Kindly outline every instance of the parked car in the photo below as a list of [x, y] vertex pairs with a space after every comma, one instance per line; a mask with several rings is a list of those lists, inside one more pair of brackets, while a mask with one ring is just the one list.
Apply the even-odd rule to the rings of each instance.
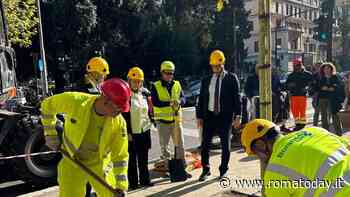
[[201, 80], [196, 80], [189, 82], [189, 84], [184, 89], [184, 95], [186, 99], [186, 105], [184, 106], [195, 106], [198, 100], [198, 97], [200, 93], [201, 84]]

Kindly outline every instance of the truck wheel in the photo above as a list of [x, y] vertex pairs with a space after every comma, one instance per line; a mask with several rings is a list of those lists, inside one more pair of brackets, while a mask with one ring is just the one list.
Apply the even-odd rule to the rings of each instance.
[[[25, 181], [34, 184], [32, 185], [36, 185], [51, 184], [56, 183], [57, 170], [57, 166], [60, 159], [61, 159], [61, 155], [57, 153], [53, 154], [32, 156], [25, 157], [23, 161], [23, 159], [19, 159], [15, 161], [15, 173]], [[41, 130], [37, 130], [30, 135], [24, 143], [22, 138], [22, 144], [18, 144], [21, 141], [17, 141], [17, 146], [17, 150], [22, 149], [16, 154], [30, 154], [32, 153], [50, 151], [50, 149], [45, 146], [45, 139]]]

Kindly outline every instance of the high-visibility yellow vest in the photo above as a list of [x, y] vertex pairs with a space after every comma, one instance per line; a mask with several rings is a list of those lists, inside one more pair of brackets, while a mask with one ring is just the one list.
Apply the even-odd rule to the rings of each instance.
[[[178, 101], [180, 100], [181, 86], [179, 82], [175, 80], [174, 79], [174, 84], [171, 90], [171, 95], [169, 95], [169, 93], [166, 87], [162, 86], [162, 85], [161, 81], [158, 81], [154, 84], [157, 91], [158, 95], [160, 101], [167, 102], [174, 101], [174, 100]], [[157, 120], [173, 121], [176, 115], [175, 114], [175, 110], [170, 106], [163, 107], [159, 107], [153, 106], [154, 114], [154, 119]], [[181, 109], [179, 109], [180, 113]]]
[[[58, 135], [55, 129], [56, 119], [56, 114], [60, 113], [64, 114], [65, 119], [63, 139], [63, 144], [68, 153], [73, 157], [77, 154], [85, 136], [88, 131], [91, 113], [93, 109], [93, 105], [98, 96], [77, 92], [64, 92], [66, 93], [58, 94], [47, 98], [41, 103], [42, 121], [45, 136], [50, 135]], [[125, 191], [128, 187], [127, 173], [128, 165], [128, 143], [126, 123], [121, 114], [115, 117], [106, 117], [100, 138], [98, 151], [100, 159], [103, 163], [103, 169], [106, 181], [113, 187], [121, 189]]]
[[[348, 142], [324, 129], [316, 127], [310, 127], [277, 139], [273, 147], [273, 152], [265, 171], [264, 178], [264, 183], [265, 195], [269, 197], [286, 197], [291, 196], [295, 197], [322, 196], [326, 197], [335, 196], [350, 196], [350, 185], [345, 184], [350, 182], [350, 152], [347, 148]], [[346, 182], [341, 182], [341, 177]]]

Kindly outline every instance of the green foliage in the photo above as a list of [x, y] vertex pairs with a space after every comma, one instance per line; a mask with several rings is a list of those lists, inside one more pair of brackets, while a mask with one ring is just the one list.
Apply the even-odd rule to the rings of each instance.
[[37, 33], [38, 20], [37, 13], [36, 0], [5, 0], [3, 2], [5, 11], [5, 15], [7, 19], [8, 29], [8, 33], [9, 39], [12, 44], [18, 45], [24, 47], [29, 47], [32, 43], [32, 39]]
[[[44, 32], [51, 64], [57, 64], [57, 58], [65, 55], [70, 56], [74, 64], [79, 65], [82, 70], [88, 59], [95, 55], [95, 51], [100, 51], [110, 64], [112, 74], [124, 77], [130, 67], [137, 65], [144, 69], [146, 76], [159, 71], [159, 64], [166, 59], [174, 61], [178, 75], [187, 74], [196, 74], [208, 65], [208, 55], [217, 42], [225, 32], [215, 32], [214, 24], [219, 16], [216, 12], [216, 1], [190, 0], [65, 0], [56, 0], [44, 5]], [[243, 39], [248, 39], [251, 28], [247, 20], [248, 12], [244, 11], [243, 1], [240, 1], [237, 21], [242, 28], [238, 37], [239, 43], [236, 47], [242, 49], [242, 58], [244, 58], [244, 46]]]
[[225, 53], [227, 57], [227, 64], [232, 68], [228, 68], [233, 70], [234, 58], [236, 58], [237, 64], [242, 65], [243, 61], [247, 55], [247, 50], [244, 45], [244, 39], [251, 37], [250, 33], [252, 30], [252, 25], [248, 18], [250, 12], [244, 9], [244, 0], [228, 0], [223, 10], [215, 15], [215, 22], [211, 28], [213, 32], [213, 39], [212, 48], [218, 48], [222, 49]]

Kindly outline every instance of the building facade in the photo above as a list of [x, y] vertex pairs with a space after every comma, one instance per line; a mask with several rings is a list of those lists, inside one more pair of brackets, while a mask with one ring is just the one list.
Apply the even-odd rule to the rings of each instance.
[[[272, 63], [278, 67], [283, 72], [290, 72], [292, 67], [291, 63], [294, 58], [303, 58], [305, 65], [310, 65], [322, 59], [325, 55], [322, 50], [319, 50], [319, 43], [313, 39], [313, 31], [314, 25], [313, 21], [319, 17], [319, 12], [320, 0], [273, 0], [271, 8], [272, 17], [271, 18], [272, 22], [271, 26], [272, 52]], [[256, 64], [258, 60], [259, 45], [258, 40], [259, 29], [258, 14], [258, 0], [246, 0], [245, 5], [247, 10], [252, 11], [249, 19], [253, 25], [253, 30], [250, 38], [245, 41], [245, 45], [248, 49], [248, 56], [245, 62]]]

